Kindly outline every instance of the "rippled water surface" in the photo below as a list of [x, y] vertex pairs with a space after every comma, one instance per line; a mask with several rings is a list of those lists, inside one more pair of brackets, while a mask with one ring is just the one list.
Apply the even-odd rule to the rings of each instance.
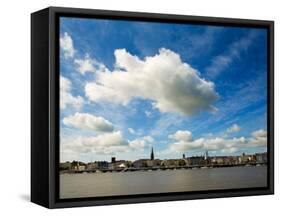
[[117, 195], [141, 194], [167, 192], [193, 191], [215, 189], [247, 188], [250, 187], [263, 187], [267, 185], [267, 166], [262, 166], [258, 167], [240, 167], [222, 168], [187, 170], [167, 170], [126, 172], [104, 173], [67, 174], [60, 174], [60, 198], [72, 198], [91, 197]]

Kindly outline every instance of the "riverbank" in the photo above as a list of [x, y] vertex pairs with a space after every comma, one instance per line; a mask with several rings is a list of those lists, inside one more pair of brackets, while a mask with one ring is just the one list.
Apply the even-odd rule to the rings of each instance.
[[200, 165], [180, 166], [172, 166], [164, 167], [160, 166], [152, 167], [140, 167], [138, 168], [132, 167], [109, 169], [110, 168], [94, 169], [74, 170], [68, 170], [60, 171], [61, 174], [66, 173], [74, 174], [78, 173], [96, 173], [115, 172], [128, 172], [147, 171], [167, 170], [172, 170], [191, 169], [201, 169], [216, 168], [235, 167], [255, 166], [265, 166], [268, 164], [264, 163], [248, 163], [246, 164], [220, 164]]

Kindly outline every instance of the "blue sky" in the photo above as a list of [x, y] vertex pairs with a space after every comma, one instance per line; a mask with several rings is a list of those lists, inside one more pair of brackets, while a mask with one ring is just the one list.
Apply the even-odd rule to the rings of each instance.
[[140, 158], [148, 158], [153, 145], [156, 158], [180, 158], [183, 153], [188, 156], [201, 155], [208, 149], [210, 155], [238, 155], [243, 152], [250, 153], [266, 151], [267, 135], [266, 79], [267, 69], [267, 33], [265, 29], [179, 24], [172, 24], [74, 18], [60, 18], [60, 54], [61, 96], [60, 121], [61, 129], [61, 160], [80, 160], [84, 161], [97, 160], [109, 160], [113, 156], [122, 159], [134, 160]]

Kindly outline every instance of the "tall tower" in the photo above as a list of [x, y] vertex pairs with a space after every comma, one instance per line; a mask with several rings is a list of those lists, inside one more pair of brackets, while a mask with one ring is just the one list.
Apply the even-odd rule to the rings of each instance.
[[154, 156], [153, 147], [152, 148], [150, 158], [152, 160], [154, 160]]
[[207, 149], [205, 153], [204, 159], [207, 160], [209, 156], [208, 153]]

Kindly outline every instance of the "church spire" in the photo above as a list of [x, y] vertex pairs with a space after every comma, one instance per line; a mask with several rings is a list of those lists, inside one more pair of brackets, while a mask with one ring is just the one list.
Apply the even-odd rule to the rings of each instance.
[[152, 160], [154, 160], [154, 156], [153, 147], [152, 148], [150, 158]]

